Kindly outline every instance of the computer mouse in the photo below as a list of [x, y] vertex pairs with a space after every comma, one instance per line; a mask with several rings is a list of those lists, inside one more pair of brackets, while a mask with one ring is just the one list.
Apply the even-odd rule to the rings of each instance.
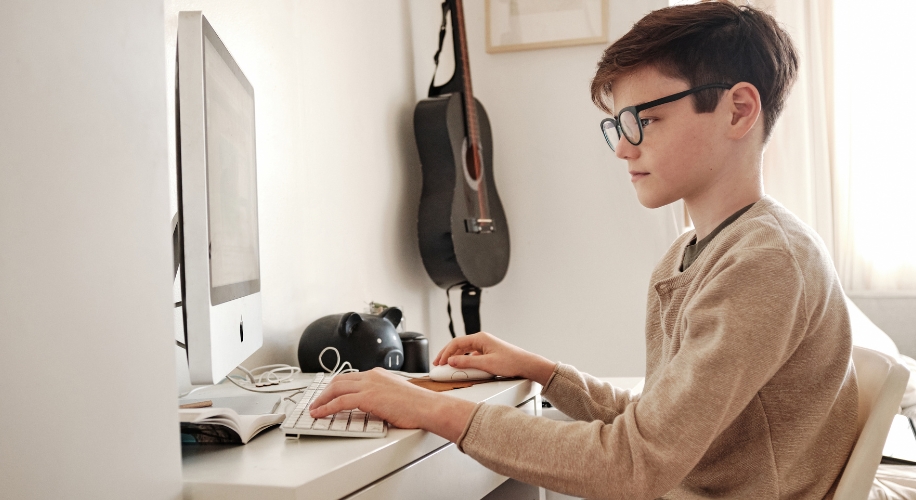
[[430, 380], [443, 382], [456, 381], [486, 380], [495, 378], [495, 375], [482, 370], [471, 368], [456, 368], [446, 364], [445, 365], [433, 366], [430, 371]]

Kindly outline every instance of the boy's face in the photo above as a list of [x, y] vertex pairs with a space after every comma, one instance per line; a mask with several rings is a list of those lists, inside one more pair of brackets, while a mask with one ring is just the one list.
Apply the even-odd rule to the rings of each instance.
[[[634, 146], [623, 137], [617, 146], [616, 155], [625, 160], [640, 203], [649, 208], [657, 208], [681, 199], [689, 200], [709, 190], [722, 172], [722, 159], [727, 157], [728, 141], [724, 137], [723, 118], [722, 103], [711, 113], [697, 113], [694, 108], [692, 95], [679, 100], [641, 111], [639, 117], [643, 124], [643, 140], [639, 146]], [[689, 85], [686, 81], [666, 76], [653, 67], [646, 67], [619, 78], [613, 82], [612, 98], [615, 114], [625, 107], [641, 104], [689, 89]]]

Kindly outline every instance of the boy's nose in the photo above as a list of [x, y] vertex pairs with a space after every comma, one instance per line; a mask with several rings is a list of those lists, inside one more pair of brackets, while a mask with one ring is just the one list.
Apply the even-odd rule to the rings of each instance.
[[618, 158], [623, 159], [634, 159], [639, 157], [639, 148], [631, 144], [626, 138], [622, 137], [618, 143], [616, 149], [615, 153]]

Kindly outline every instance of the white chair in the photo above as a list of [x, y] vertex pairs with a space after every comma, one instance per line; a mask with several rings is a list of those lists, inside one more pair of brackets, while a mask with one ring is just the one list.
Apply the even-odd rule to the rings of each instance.
[[909, 377], [909, 371], [890, 356], [862, 347], [854, 346], [852, 356], [858, 383], [858, 437], [842, 474], [834, 496], [835, 500], [867, 500], [882, 455], [882, 451], [894, 416], [899, 411], [901, 399]]

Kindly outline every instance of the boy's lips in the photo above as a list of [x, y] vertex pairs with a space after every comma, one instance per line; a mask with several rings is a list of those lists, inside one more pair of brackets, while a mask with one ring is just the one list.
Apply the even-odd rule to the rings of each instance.
[[634, 182], [650, 174], [647, 172], [631, 171], [627, 172], [631, 175], [631, 181]]

